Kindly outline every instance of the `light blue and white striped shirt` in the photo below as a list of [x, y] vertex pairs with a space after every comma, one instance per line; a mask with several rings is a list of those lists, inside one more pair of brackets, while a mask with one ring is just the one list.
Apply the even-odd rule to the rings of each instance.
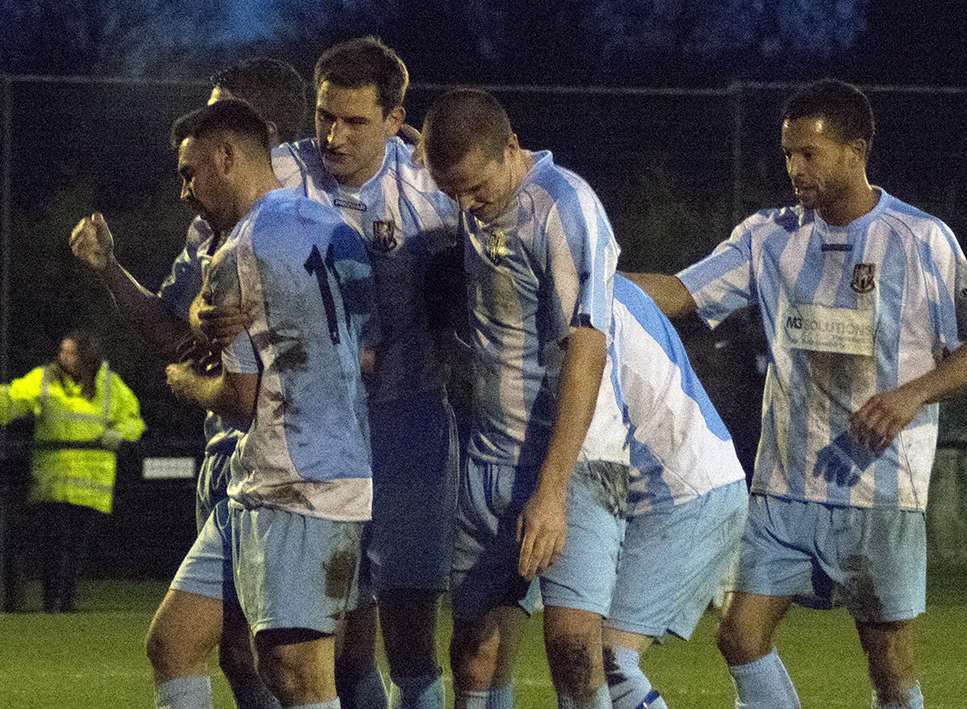
[[579, 176], [555, 165], [549, 152], [533, 153], [534, 163], [504, 213], [487, 225], [465, 213], [462, 222], [465, 238], [465, 263], [474, 365], [474, 416], [468, 452], [476, 460], [507, 465], [536, 466], [542, 463], [555, 413], [564, 341], [575, 326], [589, 326], [607, 334], [610, 326], [613, 279], [619, 250], [603, 207], [590, 187]]
[[[218, 237], [205, 220], [197, 215], [189, 226], [184, 247], [172, 264], [171, 271], [158, 290], [158, 295], [169, 310], [179, 319], [187, 321], [190, 305], [201, 289]], [[204, 428], [206, 454], [228, 454], [235, 448], [241, 432], [227, 424], [217, 414], [206, 412]]]
[[424, 291], [429, 259], [456, 241], [458, 230], [459, 212], [455, 203], [438, 189], [426, 169], [412, 162], [412, 149], [396, 137], [387, 141], [384, 160], [380, 170], [358, 189], [342, 187], [326, 169], [316, 141], [309, 139], [280, 146], [273, 151], [273, 167], [283, 186], [300, 190], [304, 195], [323, 204], [337, 208], [369, 252], [376, 283], [381, 336], [377, 346], [377, 376], [368, 384], [371, 401], [393, 401], [414, 393], [442, 388], [447, 371], [436, 355], [433, 337], [429, 327]]
[[799, 207], [762, 211], [748, 218], [708, 257], [678, 275], [695, 300], [699, 314], [712, 328], [734, 310], [751, 305], [758, 305], [770, 350], [762, 413], [762, 430], [753, 485], [754, 492], [844, 506], [924, 510], [937, 435], [938, 405], [926, 406], [879, 456], [850, 438], [848, 417], [874, 394], [891, 390], [934, 369], [946, 353], [959, 347], [965, 335], [965, 263], [963, 253], [950, 229], [939, 220], [879, 190], [880, 199], [872, 211], [842, 228], [827, 224], [813, 211]]
[[326, 260], [330, 242], [351, 230], [334, 211], [289, 190], [279, 189], [262, 196], [237, 226], [213, 259], [210, 283], [214, 303], [227, 305], [238, 301], [251, 312], [251, 326], [222, 353], [225, 371], [260, 374], [254, 419], [230, 460], [229, 499], [247, 507], [266, 506], [333, 520], [361, 521], [370, 519], [372, 488], [364, 402], [358, 357], [359, 343], [336, 278]]
[[[582, 458], [589, 460], [610, 460], [630, 465], [627, 516], [634, 516], [667, 509], [693, 500], [713, 489], [745, 478], [729, 433], [694, 371], [677, 332], [647, 294], [619, 274], [615, 279], [612, 322], [608, 359], [593, 420], [581, 452]], [[617, 438], [621, 453], [615, 446]]]

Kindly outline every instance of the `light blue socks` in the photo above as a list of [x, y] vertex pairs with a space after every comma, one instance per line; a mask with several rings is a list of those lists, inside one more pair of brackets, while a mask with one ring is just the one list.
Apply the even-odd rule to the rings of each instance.
[[441, 675], [425, 675], [421, 676], [393, 678], [400, 690], [401, 698], [399, 709], [444, 709], [444, 689]]
[[900, 703], [882, 703], [879, 700], [874, 690], [872, 706], [873, 709], [923, 709], [924, 705], [924, 700], [919, 682], [916, 682], [914, 686], [908, 689]]
[[455, 705], [455, 709], [513, 709], [513, 691], [512, 682], [503, 686], [481, 691], [472, 691], [468, 690], [458, 692]]
[[342, 709], [387, 709], [388, 703], [386, 691], [376, 665], [372, 664], [367, 671], [351, 677], [349, 682], [337, 672], [336, 683]]
[[158, 684], [155, 689], [155, 703], [156, 709], [212, 709], [213, 705], [212, 691], [210, 678], [206, 675], [198, 675], [196, 676], [181, 677]]
[[667, 705], [641, 669], [639, 653], [630, 648], [615, 646], [605, 648], [605, 670], [612, 706], [616, 709], [667, 709]]
[[729, 671], [733, 679], [737, 695], [735, 707], [739, 709], [801, 709], [801, 703], [787, 671], [774, 648], [769, 654], [754, 661], [743, 665], [729, 666]]

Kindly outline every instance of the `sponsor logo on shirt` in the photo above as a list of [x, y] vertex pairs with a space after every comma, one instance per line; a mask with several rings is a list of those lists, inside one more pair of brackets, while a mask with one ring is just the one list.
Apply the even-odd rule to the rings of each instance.
[[852, 290], [857, 293], [862, 294], [871, 292], [875, 287], [875, 283], [874, 279], [875, 273], [875, 264], [871, 264], [859, 263], [854, 266], [851, 285]]
[[372, 248], [382, 253], [387, 253], [396, 248], [399, 242], [396, 237], [396, 227], [395, 222], [391, 220], [385, 221], [377, 221], [372, 222], [373, 234]]
[[506, 239], [506, 233], [501, 229], [496, 229], [490, 233], [490, 237], [487, 246], [487, 254], [494, 265], [500, 265], [503, 257], [507, 254]]
[[334, 197], [333, 202], [334, 206], [338, 208], [346, 208], [361, 212], [365, 212], [367, 208], [365, 204], [359, 201], [350, 199], [343, 197]]

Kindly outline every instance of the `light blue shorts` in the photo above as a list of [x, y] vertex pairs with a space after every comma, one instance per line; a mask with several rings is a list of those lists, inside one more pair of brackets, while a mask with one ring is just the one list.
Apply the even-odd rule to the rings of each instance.
[[749, 517], [741, 542], [735, 589], [746, 593], [793, 598], [800, 604], [818, 608], [845, 606], [856, 620], [863, 622], [887, 622], [912, 619], [924, 611], [926, 584], [926, 550], [925, 517], [921, 512], [892, 509], [865, 509], [794, 500], [768, 495], [752, 494]]
[[666, 510], [657, 510], [629, 518], [621, 551], [616, 588], [606, 626], [659, 639], [670, 633], [687, 640], [710, 602], [720, 579], [727, 569], [738, 547], [747, 516], [748, 498], [745, 481], [741, 480], [712, 490], [689, 502]]
[[231, 520], [233, 571], [240, 606], [253, 633], [272, 629], [297, 628], [332, 634], [347, 610], [353, 607], [358, 589], [358, 579], [361, 545], [362, 523], [333, 521], [270, 508], [244, 508], [233, 501], [229, 505]]
[[170, 585], [171, 589], [195, 594], [216, 599], [222, 599], [225, 604], [237, 604], [232, 568], [231, 551], [231, 520], [226, 497], [216, 504], [189, 551], [182, 562]]
[[572, 475], [567, 504], [567, 537], [563, 553], [539, 578], [544, 605], [588, 611], [604, 617], [608, 616], [615, 588], [620, 549], [626, 526], [623, 510], [627, 494], [628, 466], [602, 461], [578, 462]]
[[[516, 540], [516, 520], [535, 487], [537, 473], [534, 469], [475, 462], [469, 459], [464, 464], [458, 507], [453, 568], [451, 576], [453, 613], [455, 618], [474, 620], [501, 605], [518, 605], [530, 615], [543, 594], [545, 604], [585, 609], [605, 615], [610, 601], [622, 522], [617, 511], [610, 511], [588, 484], [580, 463], [573, 475], [568, 497], [568, 539], [562, 557], [545, 572], [538, 584], [525, 579], [518, 574], [519, 547]], [[595, 572], [588, 573], [591, 564]]]
[[227, 498], [227, 488], [229, 476], [229, 460], [231, 456], [230, 452], [223, 452], [205, 453], [199, 468], [195, 503], [196, 529], [200, 533], [213, 509], [218, 502]]
[[404, 400], [370, 404], [370, 422], [373, 458], [373, 517], [366, 534], [366, 552], [368, 559], [370, 580], [376, 593], [393, 589], [446, 590], [450, 571], [459, 469], [458, 445], [454, 415], [441, 390], [411, 396]]
[[516, 541], [516, 521], [536, 482], [537, 470], [475, 461], [467, 457], [464, 461], [460, 482], [451, 573], [451, 601], [454, 618], [473, 620], [502, 605], [518, 605], [530, 615], [540, 601], [537, 581], [529, 582], [517, 573], [518, 545]]

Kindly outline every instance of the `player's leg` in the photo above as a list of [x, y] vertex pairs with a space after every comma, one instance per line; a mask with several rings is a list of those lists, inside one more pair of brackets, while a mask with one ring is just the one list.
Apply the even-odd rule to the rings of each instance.
[[786, 669], [773, 645], [774, 632], [796, 596], [811, 596], [828, 605], [831, 583], [817, 589], [813, 565], [813, 542], [819, 522], [817, 516], [823, 514], [822, 506], [755, 493], [750, 497], [749, 514], [741, 541], [734, 593], [727, 603], [718, 633], [718, 646], [729, 667], [737, 693], [737, 705], [754, 709], [779, 709], [800, 706], [798, 696]]
[[916, 678], [914, 658], [914, 621], [885, 622], [881, 623], [856, 621], [856, 625], [862, 647], [868, 659], [870, 676], [874, 689], [874, 707], [896, 709], [921, 709], [924, 705], [923, 696]]
[[347, 612], [341, 631], [337, 636], [335, 668], [337, 689], [342, 709], [386, 709], [388, 705], [386, 690], [377, 666], [375, 648], [377, 629], [377, 609], [370, 593], [360, 593], [364, 599], [361, 606]]
[[467, 458], [461, 478], [451, 573], [451, 596], [454, 626], [450, 652], [457, 707], [461, 709], [509, 709], [513, 704], [512, 673], [523, 626], [539, 600], [537, 582], [528, 582], [517, 574], [518, 550], [516, 539], [516, 519], [522, 506], [533, 490], [534, 471], [520, 471], [511, 467], [477, 462]]
[[455, 617], [450, 650], [451, 665], [454, 681], [455, 709], [511, 709], [513, 702], [512, 675], [524, 624], [528, 619], [528, 613], [519, 605], [502, 605], [491, 609], [482, 616], [474, 619]]
[[374, 499], [371, 543], [367, 549], [379, 605], [379, 618], [392, 680], [400, 689], [402, 709], [442, 709], [444, 701], [441, 667], [436, 654], [436, 621], [439, 595], [448, 587], [458, 475], [455, 419], [442, 391], [432, 391], [395, 401], [371, 405], [370, 414], [372, 437]]
[[845, 530], [839, 542], [840, 557], [836, 577], [849, 609], [855, 620], [861, 643], [868, 660], [869, 672], [874, 690], [874, 707], [920, 708], [924, 702], [920, 687], [916, 679], [914, 660], [914, 620], [925, 608], [926, 584], [926, 537], [924, 516], [921, 512], [890, 509], [846, 509], [836, 510], [838, 527]]
[[280, 704], [260, 679], [256, 665], [250, 629], [238, 604], [232, 571], [230, 518], [226, 493], [228, 481], [230, 450], [219, 452], [207, 452], [200, 467], [196, 496], [196, 520], [200, 534], [209, 517], [214, 516], [222, 547], [222, 585], [223, 613], [222, 632], [218, 646], [218, 663], [231, 689], [238, 709], [276, 709]]
[[561, 555], [541, 576], [541, 588], [544, 599], [544, 640], [559, 707], [605, 708], [611, 706], [604, 669], [602, 647], [602, 621], [608, 614], [614, 590], [622, 538], [625, 525], [623, 513], [627, 492], [627, 466], [601, 461], [579, 462], [572, 475], [567, 502], [567, 539]]
[[339, 522], [271, 508], [244, 509], [230, 506], [234, 575], [239, 602], [254, 633], [259, 672], [264, 682], [283, 706], [339, 707], [335, 681], [335, 633], [358, 592], [358, 576], [361, 548], [362, 523]]
[[223, 625], [223, 598], [227, 581], [232, 582], [228, 566], [230, 556], [218, 521], [227, 519], [227, 502], [223, 502], [219, 514], [212, 514], [179, 568], [150, 625], [146, 640], [146, 650], [154, 672], [157, 706], [167, 709], [210, 706], [212, 701], [210, 680], [207, 671], [207, 659], [219, 642]]
[[664, 708], [666, 704], [641, 667], [641, 657], [655, 640], [673, 634], [688, 640], [715, 593], [720, 579], [732, 560], [744, 527], [749, 504], [744, 479], [708, 491], [694, 500], [670, 507], [630, 510], [625, 532], [614, 594], [603, 632], [605, 667], [613, 706], [617, 709]]
[[334, 636], [303, 628], [279, 629], [260, 630], [255, 637], [255, 645], [262, 679], [284, 707], [311, 707], [315, 709], [335, 709], [341, 705], [336, 693], [334, 663]]
[[605, 625], [602, 630], [602, 638], [604, 667], [613, 709], [663, 709], [667, 706], [660, 694], [653, 686], [641, 667], [641, 657], [654, 642], [653, 637], [616, 629]]
[[217, 644], [222, 631], [222, 602], [220, 598], [213, 598], [169, 588], [151, 622], [146, 641], [147, 654], [153, 669], [155, 688], [155, 704], [158, 709], [202, 709], [212, 706], [212, 691], [207, 669], [207, 658]]
[[442, 669], [436, 655], [436, 622], [439, 592], [410, 589], [399, 589], [379, 593], [379, 616], [386, 653], [390, 666], [392, 680], [401, 690], [401, 709], [442, 709], [444, 702], [444, 692], [442, 680]]
[[263, 682], [257, 669], [250, 628], [233, 593], [231, 599], [227, 595], [223, 608], [223, 621], [218, 650], [218, 660], [219, 666], [229, 684], [238, 709], [278, 709], [280, 705], [277, 699]]

